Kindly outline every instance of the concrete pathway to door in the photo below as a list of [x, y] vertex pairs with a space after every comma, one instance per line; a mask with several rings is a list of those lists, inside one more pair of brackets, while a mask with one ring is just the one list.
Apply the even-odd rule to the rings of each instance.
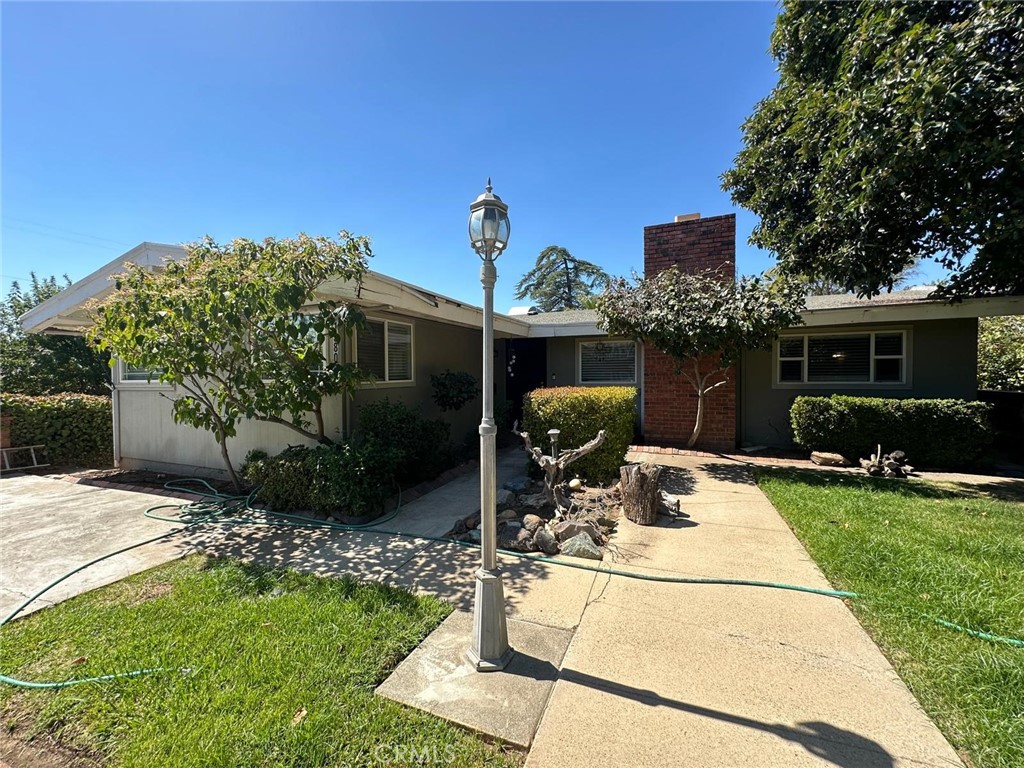
[[[527, 761], [527, 767], [616, 765], [629, 766], [841, 766], [845, 768], [888, 768], [892, 766], [963, 766], [960, 760], [845, 605], [838, 599], [766, 588], [655, 583], [601, 575], [595, 580], [585, 611], [561, 665], [559, 676]], [[743, 465], [712, 458], [634, 454], [629, 457], [672, 466], [669, 481], [687, 519], [648, 528], [621, 522], [607, 565], [647, 573], [763, 580], [827, 588], [829, 584]]]

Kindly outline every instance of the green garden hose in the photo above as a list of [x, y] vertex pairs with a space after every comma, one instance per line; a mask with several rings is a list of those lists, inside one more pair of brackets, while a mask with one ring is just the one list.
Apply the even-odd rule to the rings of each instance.
[[[384, 529], [378, 526], [397, 517], [401, 508], [401, 496], [393, 512], [370, 523], [354, 525], [312, 519], [302, 516], [253, 508], [256, 492], [246, 495], [227, 495], [219, 492], [203, 479], [192, 478], [184, 481], [172, 481], [165, 484], [166, 489], [198, 495], [203, 500], [184, 504], [162, 504], [148, 508], [144, 514], [151, 519], [182, 524], [182, 527], [122, 548], [94, 559], [70, 571], [33, 594], [0, 622], [0, 629], [10, 622], [32, 603], [58, 584], [97, 563], [133, 549], [171, 537], [191, 527], [204, 524], [227, 525], [264, 525], [304, 528], [322, 528], [344, 531], [361, 531], [478, 548], [479, 544], [452, 539]], [[593, 566], [530, 553], [499, 549], [501, 554], [544, 563], [615, 576], [662, 583], [740, 586], [788, 590], [844, 599], [873, 599], [859, 593], [766, 581], [722, 578], [667, 576]], [[24, 688], [43, 689], [58, 689], [85, 683], [95, 683], [165, 671], [165, 668], [151, 668], [58, 682], [30, 682], [0, 674], [0, 683]], [[938, 625], [983, 640], [1024, 648], [1024, 640], [976, 630], [938, 618], [922, 615], [926, 619]], [[179, 514], [171, 516], [157, 513], [164, 509], [177, 509]], [[258, 513], [263, 518], [253, 518], [251, 513]], [[206, 489], [196, 492], [195, 485]]]

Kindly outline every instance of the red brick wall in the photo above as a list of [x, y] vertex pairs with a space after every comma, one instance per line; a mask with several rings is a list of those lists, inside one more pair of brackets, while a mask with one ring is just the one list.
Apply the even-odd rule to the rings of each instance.
[[[644, 253], [645, 275], [652, 276], [674, 264], [688, 272], [717, 271], [727, 280], [735, 280], [735, 214], [645, 227], [644, 232]], [[644, 408], [644, 439], [645, 443], [681, 447], [690, 438], [696, 418], [697, 395], [691, 384], [675, 372], [676, 364], [673, 359], [649, 345], [645, 345], [643, 390]], [[735, 367], [728, 370], [729, 382], [710, 393], [706, 398], [703, 428], [695, 448], [711, 451], [729, 451], [735, 449], [737, 442], [736, 398], [737, 388]], [[704, 371], [711, 361], [702, 361]]]

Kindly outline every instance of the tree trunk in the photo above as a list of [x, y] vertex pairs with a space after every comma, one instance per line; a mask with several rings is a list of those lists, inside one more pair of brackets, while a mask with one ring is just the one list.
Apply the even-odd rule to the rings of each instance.
[[706, 394], [702, 386], [697, 389], [698, 397], [696, 419], [693, 431], [687, 443], [687, 448], [692, 448], [695, 444], [700, 434], [703, 425], [705, 405]]
[[620, 466], [620, 487], [622, 498], [624, 515], [631, 521], [640, 525], [650, 525], [656, 522], [661, 499], [659, 484], [661, 467], [649, 463]]
[[223, 433], [217, 433], [216, 437], [220, 446], [221, 454], [236, 493], [240, 495], [243, 491], [241, 482], [236, 472], [230, 459], [226, 443], [226, 438]]

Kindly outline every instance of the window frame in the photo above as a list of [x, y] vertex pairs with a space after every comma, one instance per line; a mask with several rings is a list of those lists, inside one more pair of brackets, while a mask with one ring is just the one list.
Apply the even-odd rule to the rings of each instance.
[[159, 381], [157, 377], [159, 373], [150, 378], [128, 378], [127, 365], [121, 358], [117, 358], [116, 373], [116, 388], [121, 389], [133, 389], [162, 390], [169, 391], [174, 389], [174, 385]]
[[[366, 321], [384, 323], [383, 338], [384, 343], [383, 356], [385, 371], [385, 378], [368, 382], [363, 386], [415, 386], [415, 323], [410, 321], [392, 320], [387, 318], [372, 316], [366, 316]], [[405, 326], [409, 328], [410, 361], [410, 372], [410, 379], [390, 380], [389, 341], [389, 328], [390, 324]], [[353, 334], [352, 345], [352, 353], [353, 363], [358, 366], [358, 351], [360, 330], [356, 329]]]
[[[638, 343], [631, 339], [598, 339], [582, 340], [578, 339], [576, 345], [576, 381], [579, 386], [637, 386], [639, 382], [640, 356]], [[627, 344], [632, 345], [634, 352], [633, 378], [629, 381], [584, 381], [582, 369], [582, 350], [585, 345], [594, 345], [597, 344]]]
[[[772, 388], [817, 389], [841, 388], [846, 389], [908, 389], [912, 387], [911, 366], [911, 355], [912, 329], [908, 327], [888, 327], [851, 331], [806, 331], [799, 333], [783, 333], [773, 342], [772, 357]], [[869, 353], [870, 369], [868, 381], [809, 381], [809, 338], [816, 337], [854, 336], [869, 336]], [[876, 362], [877, 358], [902, 360], [900, 381], [876, 381]], [[900, 334], [902, 338], [902, 355], [876, 355], [876, 335]], [[780, 379], [782, 361], [802, 361], [802, 381], [784, 381]], [[781, 340], [794, 338], [803, 338], [803, 357], [781, 357]]]

